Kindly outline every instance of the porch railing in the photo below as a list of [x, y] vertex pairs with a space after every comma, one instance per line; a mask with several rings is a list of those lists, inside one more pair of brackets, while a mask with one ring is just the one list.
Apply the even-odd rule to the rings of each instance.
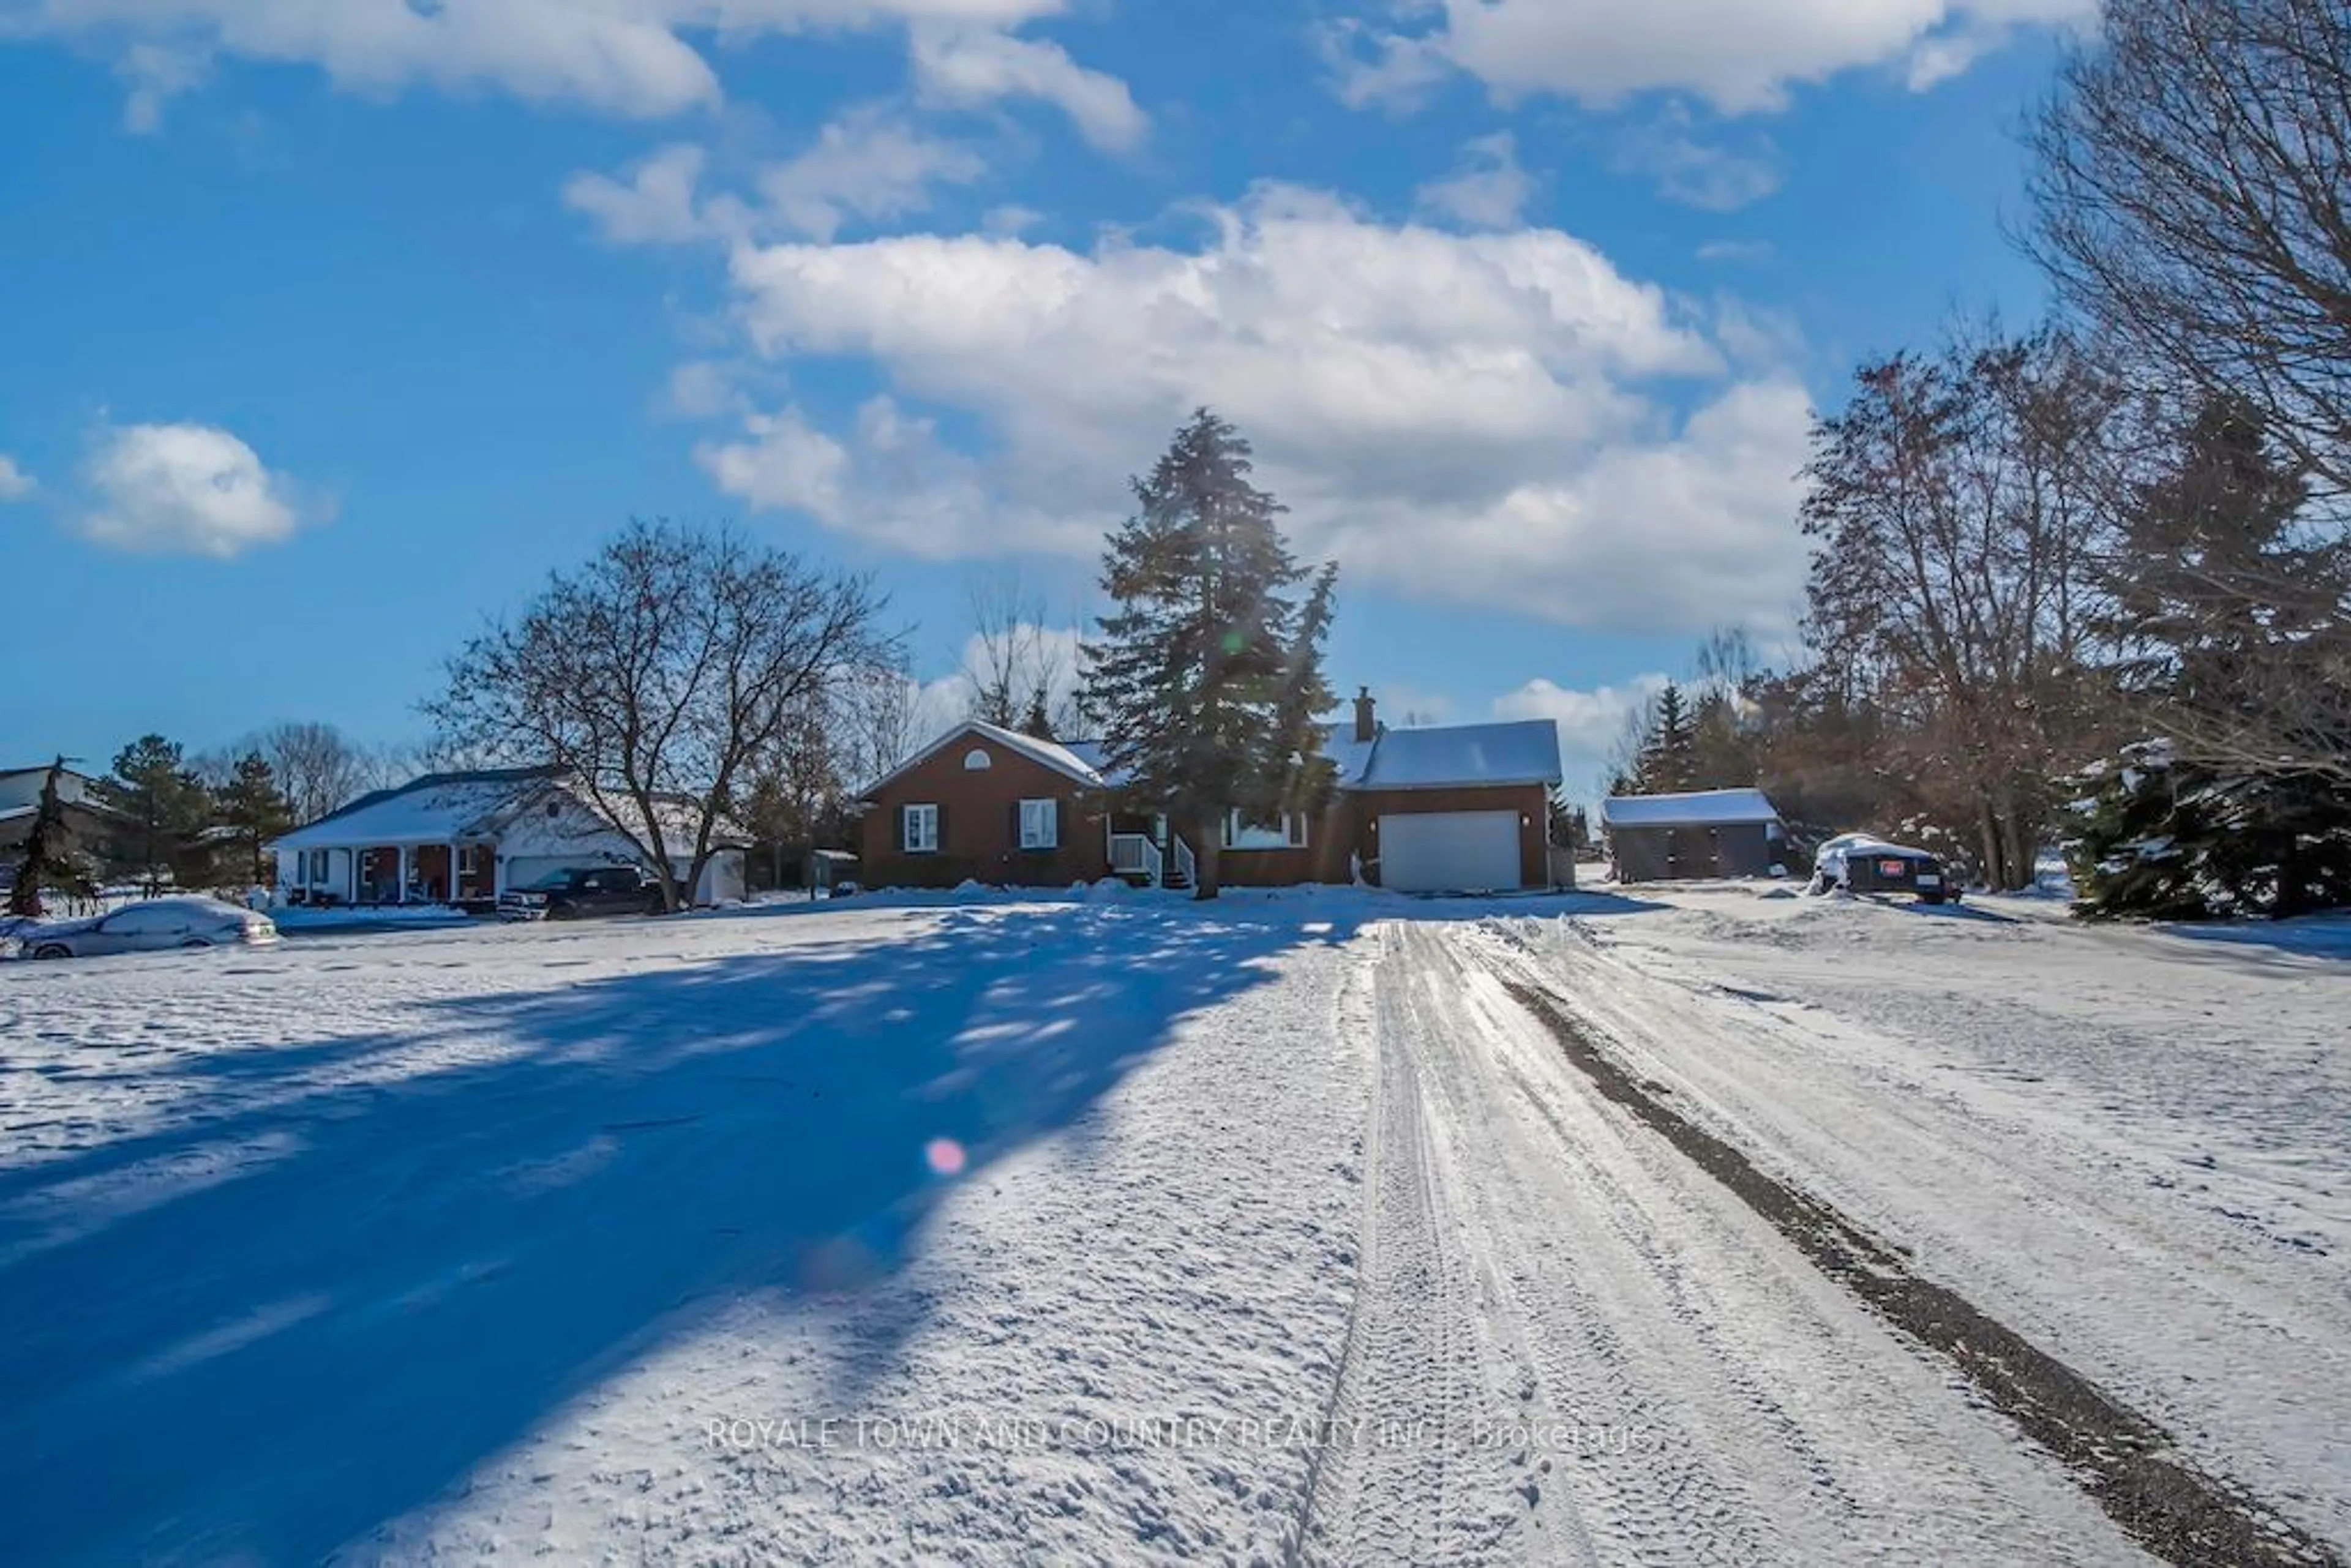
[[1188, 843], [1179, 835], [1170, 834], [1174, 849], [1176, 868], [1187, 885], [1197, 885], [1196, 860]]
[[1114, 875], [1144, 875], [1152, 886], [1160, 886], [1164, 881], [1165, 857], [1160, 849], [1148, 836], [1140, 834], [1114, 834], [1111, 841], [1111, 866]]

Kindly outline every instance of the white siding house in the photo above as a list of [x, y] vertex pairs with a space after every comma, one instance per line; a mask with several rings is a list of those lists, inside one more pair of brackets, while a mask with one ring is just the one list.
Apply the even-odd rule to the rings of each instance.
[[[437, 773], [364, 798], [276, 841], [281, 891], [303, 903], [368, 904], [425, 903], [487, 906], [506, 893], [569, 869], [644, 862], [631, 836], [617, 831], [571, 777], [555, 768]], [[740, 832], [725, 830], [693, 897], [697, 904], [714, 904], [745, 896], [744, 840]], [[674, 875], [688, 872], [698, 816], [689, 805], [664, 806], [662, 825]]]

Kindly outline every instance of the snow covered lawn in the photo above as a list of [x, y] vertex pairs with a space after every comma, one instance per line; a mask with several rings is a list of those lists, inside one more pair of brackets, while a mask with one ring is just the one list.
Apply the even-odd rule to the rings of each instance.
[[2085, 1485], [1932, 1348], [1895, 1327], [1574, 1062], [1525, 998], [1546, 997], [1664, 1105], [1852, 1221], [2169, 1434], [2185, 1461], [2343, 1553], [2351, 1546], [2350, 967], [2329, 943], [2074, 930], [2022, 903], [1948, 913], [1728, 891], [1429, 904], [1367, 895], [841, 904], [668, 921], [311, 936], [274, 949], [0, 967], [0, 1538], [22, 1562], [402, 1560], [498, 1554], [678, 1562], [865, 1561], [2146, 1561]]

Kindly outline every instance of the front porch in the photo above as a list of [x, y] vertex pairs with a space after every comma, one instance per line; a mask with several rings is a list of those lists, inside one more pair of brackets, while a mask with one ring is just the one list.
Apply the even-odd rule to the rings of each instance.
[[299, 852], [297, 873], [286, 890], [289, 902], [316, 906], [385, 907], [415, 904], [440, 904], [484, 914], [494, 910], [503, 892], [503, 867], [494, 841], [449, 843], [366, 844], [310, 850]]
[[1138, 886], [1186, 890], [1193, 888], [1197, 879], [1196, 860], [1191, 846], [1173, 831], [1165, 813], [1111, 812], [1105, 819], [1111, 873]]

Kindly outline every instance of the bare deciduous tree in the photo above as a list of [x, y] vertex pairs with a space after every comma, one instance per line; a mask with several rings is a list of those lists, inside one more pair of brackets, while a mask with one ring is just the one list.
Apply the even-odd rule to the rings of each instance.
[[2068, 301], [2165, 391], [2248, 400], [2270, 434], [2338, 497], [2351, 493], [2351, 14], [2339, 0], [2106, 0], [2102, 37], [2074, 53], [2035, 128], [2034, 249]]
[[1048, 624], [1045, 597], [1029, 587], [1016, 569], [1008, 567], [973, 575], [967, 589], [973, 632], [964, 678], [968, 687], [970, 716], [1009, 729], [1036, 729], [1038, 718], [1054, 735], [1069, 738], [1081, 727], [1073, 636], [1057, 634]]
[[444, 742], [480, 756], [561, 766], [580, 778], [598, 813], [633, 842], [673, 910], [689, 901], [726, 829], [721, 809], [749, 785], [753, 763], [778, 751], [801, 715], [829, 706], [848, 672], [890, 661], [890, 642], [877, 628], [883, 603], [867, 579], [820, 570], [786, 553], [754, 546], [738, 534], [636, 521], [574, 573], [559, 573], [515, 621], [493, 625], [450, 660], [446, 692], [425, 706]]
[[2240, 700], [2222, 706], [2176, 706], [2164, 727], [2199, 762], [2351, 779], [2351, 606], [2339, 576], [2351, 517], [2351, 11], [2339, 0], [2107, 0], [2102, 39], [2074, 53], [2035, 127], [2034, 249], [2073, 308], [2095, 326], [2162, 402], [2174, 409], [2233, 405], [2290, 456], [2294, 477], [2311, 491], [2301, 526], [2337, 575], [2305, 572], [2266, 585], [2241, 575], [2181, 588], [2217, 627], [2293, 619], [2305, 628], [2247, 665]]
[[369, 755], [330, 724], [289, 722], [279, 724], [243, 741], [225, 755], [231, 757], [257, 751], [266, 762], [291, 807], [298, 823], [309, 823], [342, 807], [376, 784]]
[[1974, 841], [1987, 882], [2002, 890], [2030, 885], [2047, 808], [2045, 781], [2078, 743], [2091, 713], [2083, 659], [2097, 601], [2097, 486], [2105, 432], [2120, 402], [2114, 386], [2062, 335], [2044, 331], [2017, 341], [1957, 340], [1932, 360], [1906, 353], [1862, 370], [1851, 405], [1816, 426], [1803, 527], [1816, 543], [1806, 633], [1843, 701], [1869, 704], [1901, 744], [1923, 808]]
[[832, 736], [841, 756], [839, 769], [846, 787], [853, 791], [875, 782], [912, 756], [923, 738], [916, 732], [916, 685], [902, 662], [895, 658], [844, 671], [835, 692]]

